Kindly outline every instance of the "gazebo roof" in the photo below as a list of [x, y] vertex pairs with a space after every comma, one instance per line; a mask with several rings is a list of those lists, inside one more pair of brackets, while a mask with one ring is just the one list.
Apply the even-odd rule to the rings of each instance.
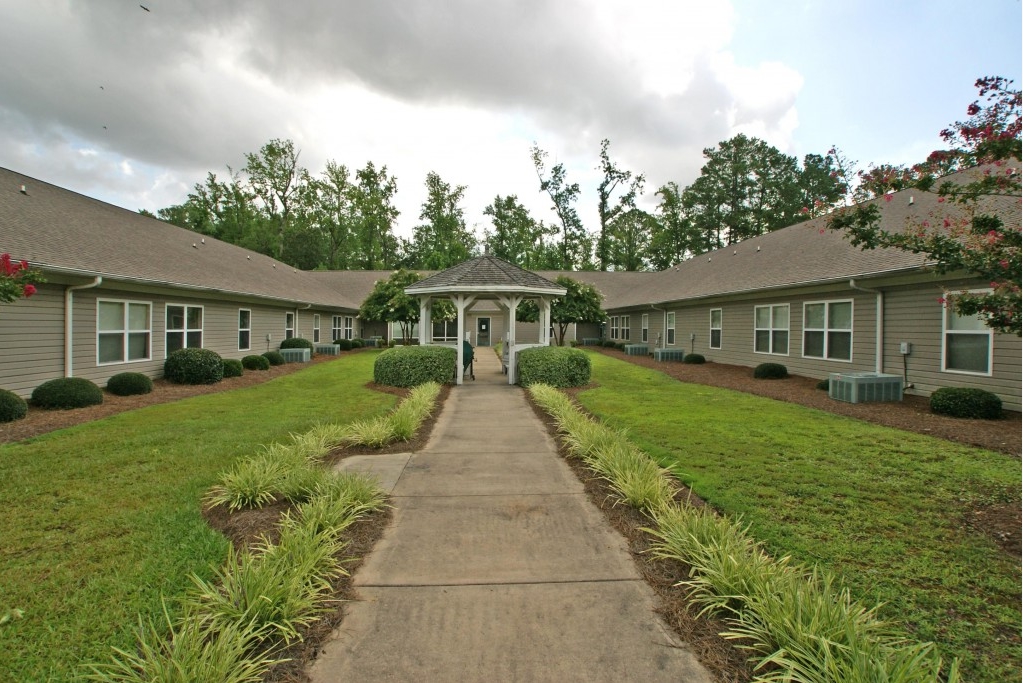
[[474, 294], [479, 298], [514, 293], [559, 296], [566, 294], [565, 288], [530, 271], [488, 254], [462, 263], [434, 274], [406, 288], [405, 292], [410, 295], [458, 293]]

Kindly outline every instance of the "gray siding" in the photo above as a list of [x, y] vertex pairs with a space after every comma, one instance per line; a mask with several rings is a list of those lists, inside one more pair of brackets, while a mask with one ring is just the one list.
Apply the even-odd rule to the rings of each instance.
[[0, 365], [0, 387], [27, 398], [33, 389], [43, 382], [63, 375], [64, 356], [63, 329], [64, 322], [63, 305], [63, 287], [42, 284], [34, 296], [7, 304], [0, 304], [0, 357], [3, 361]]

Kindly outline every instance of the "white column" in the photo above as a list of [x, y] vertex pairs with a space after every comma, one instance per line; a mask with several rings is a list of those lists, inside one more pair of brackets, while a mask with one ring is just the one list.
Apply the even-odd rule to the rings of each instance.
[[463, 295], [451, 295], [451, 300], [455, 306], [457, 311], [457, 329], [456, 352], [456, 385], [461, 385], [463, 382], [463, 364], [464, 360], [463, 345], [462, 341], [465, 337], [465, 315], [467, 307], [475, 301], [475, 297]]
[[520, 294], [500, 297], [500, 303], [507, 308], [506, 314], [507, 328], [505, 345], [508, 350], [508, 384], [515, 384], [515, 368], [516, 364], [514, 342], [516, 338], [516, 323], [515, 316], [516, 308], [523, 298]]
[[418, 337], [420, 345], [425, 345], [429, 343], [432, 334], [431, 305], [431, 297], [424, 295], [419, 297], [420, 307], [419, 333]]
[[545, 297], [541, 297], [539, 307], [541, 328], [538, 343], [545, 345], [550, 345], [551, 309], [551, 301]]

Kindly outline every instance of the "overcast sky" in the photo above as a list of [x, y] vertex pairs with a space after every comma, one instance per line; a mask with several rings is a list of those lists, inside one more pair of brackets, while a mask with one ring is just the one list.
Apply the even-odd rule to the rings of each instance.
[[317, 175], [328, 159], [357, 169], [369, 161], [386, 166], [398, 179], [399, 234], [408, 235], [418, 221], [427, 171], [436, 171], [448, 184], [468, 186], [464, 207], [469, 226], [488, 227], [481, 210], [497, 195], [515, 194], [540, 219], [553, 220], [529, 158], [534, 141], [584, 189], [579, 208], [589, 230], [596, 230], [595, 191], [600, 140], [607, 137], [618, 165], [647, 176], [645, 207], [653, 208], [655, 190], [669, 180], [688, 186], [703, 167], [702, 151], [740, 132], [761, 138], [792, 156], [825, 152], [833, 143], [858, 164], [917, 162], [940, 145], [939, 130], [965, 115], [977, 76], [1002, 74], [1020, 83], [1023, 24], [1020, 0], [539, 0], [147, 0], [133, 0], [0, 0], [0, 165], [133, 210], [178, 204], [206, 174], [244, 167], [244, 156], [277, 137], [295, 141], [302, 165]]

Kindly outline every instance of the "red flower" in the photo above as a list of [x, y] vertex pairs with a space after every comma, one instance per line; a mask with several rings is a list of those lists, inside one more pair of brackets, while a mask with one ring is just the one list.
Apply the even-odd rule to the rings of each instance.
[[31, 284], [26, 284], [23, 289], [23, 294], [25, 297], [29, 297], [36, 293], [37, 291], [36, 287]]
[[885, 201], [887, 202], [891, 202], [892, 200], [892, 195], [890, 194], [886, 194], [885, 197]]

